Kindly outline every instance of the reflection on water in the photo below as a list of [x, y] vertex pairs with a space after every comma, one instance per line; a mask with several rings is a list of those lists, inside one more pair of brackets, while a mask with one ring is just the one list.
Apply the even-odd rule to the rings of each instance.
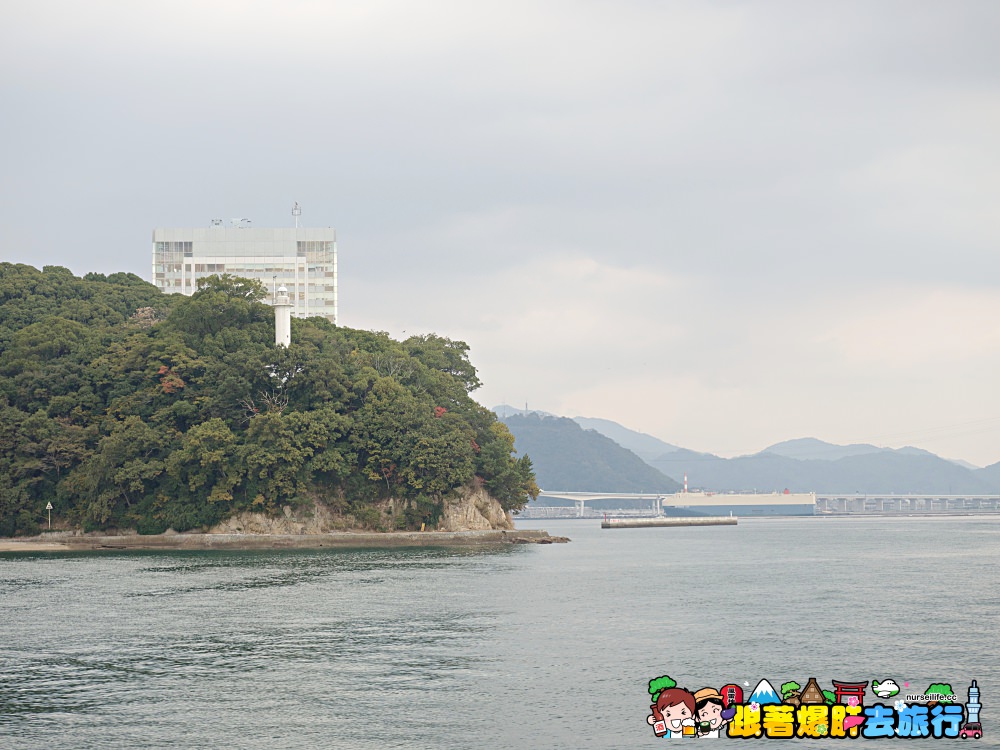
[[[569, 545], [434, 549], [0, 555], [3, 639], [0, 643], [0, 747], [41, 748], [237, 747], [242, 748], [409, 748], [634, 747], [657, 742], [646, 724], [646, 680], [667, 672], [688, 685], [816, 677], [850, 680], [909, 676], [914, 682], [979, 679], [986, 732], [978, 747], [999, 746], [1000, 720], [991, 733], [991, 708], [1000, 704], [1000, 662], [995, 645], [1000, 586], [996, 569], [1000, 526], [998, 519], [809, 519], [751, 520], [736, 527], [606, 530], [589, 521], [524, 523], [573, 538]], [[930, 741], [908, 741], [907, 747], [930, 746]]]

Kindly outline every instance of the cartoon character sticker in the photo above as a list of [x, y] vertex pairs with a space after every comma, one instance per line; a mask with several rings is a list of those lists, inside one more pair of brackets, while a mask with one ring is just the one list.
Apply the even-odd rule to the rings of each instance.
[[694, 694], [696, 709], [696, 724], [698, 737], [721, 737], [723, 728], [736, 713], [736, 706], [726, 706], [723, 696], [715, 688], [706, 687], [699, 690]]
[[696, 736], [695, 718], [696, 708], [695, 696], [688, 690], [676, 687], [676, 681], [665, 675], [650, 681], [649, 692], [655, 702], [650, 707], [651, 713], [647, 718], [647, 723], [651, 725], [657, 737], [674, 738]]

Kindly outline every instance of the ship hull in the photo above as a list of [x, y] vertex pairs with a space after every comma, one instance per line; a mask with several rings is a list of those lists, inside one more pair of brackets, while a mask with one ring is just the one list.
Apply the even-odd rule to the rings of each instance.
[[794, 516], [815, 515], [815, 495], [811, 493], [781, 494], [762, 495], [758, 494], [725, 494], [680, 493], [664, 498], [662, 504], [664, 516], [686, 515], [756, 517]]
[[753, 506], [737, 505], [701, 506], [695, 508], [680, 506], [665, 506], [663, 510], [665, 516], [671, 517], [678, 516], [720, 516], [753, 517], [814, 515], [814, 506], [806, 504], [796, 505], [772, 505], [762, 504]]

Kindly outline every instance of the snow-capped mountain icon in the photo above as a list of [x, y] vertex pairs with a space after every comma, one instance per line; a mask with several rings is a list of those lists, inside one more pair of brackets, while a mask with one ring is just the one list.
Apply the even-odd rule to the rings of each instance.
[[756, 703], [760, 705], [773, 704], [781, 704], [781, 698], [767, 679], [761, 679], [750, 696], [746, 699], [745, 703]]

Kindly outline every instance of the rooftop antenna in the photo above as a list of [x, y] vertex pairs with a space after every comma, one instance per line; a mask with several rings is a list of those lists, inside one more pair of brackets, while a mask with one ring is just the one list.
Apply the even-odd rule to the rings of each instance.
[[295, 228], [297, 229], [300, 227], [299, 218], [302, 212], [299, 204], [296, 201], [293, 206], [292, 212], [295, 222]]

